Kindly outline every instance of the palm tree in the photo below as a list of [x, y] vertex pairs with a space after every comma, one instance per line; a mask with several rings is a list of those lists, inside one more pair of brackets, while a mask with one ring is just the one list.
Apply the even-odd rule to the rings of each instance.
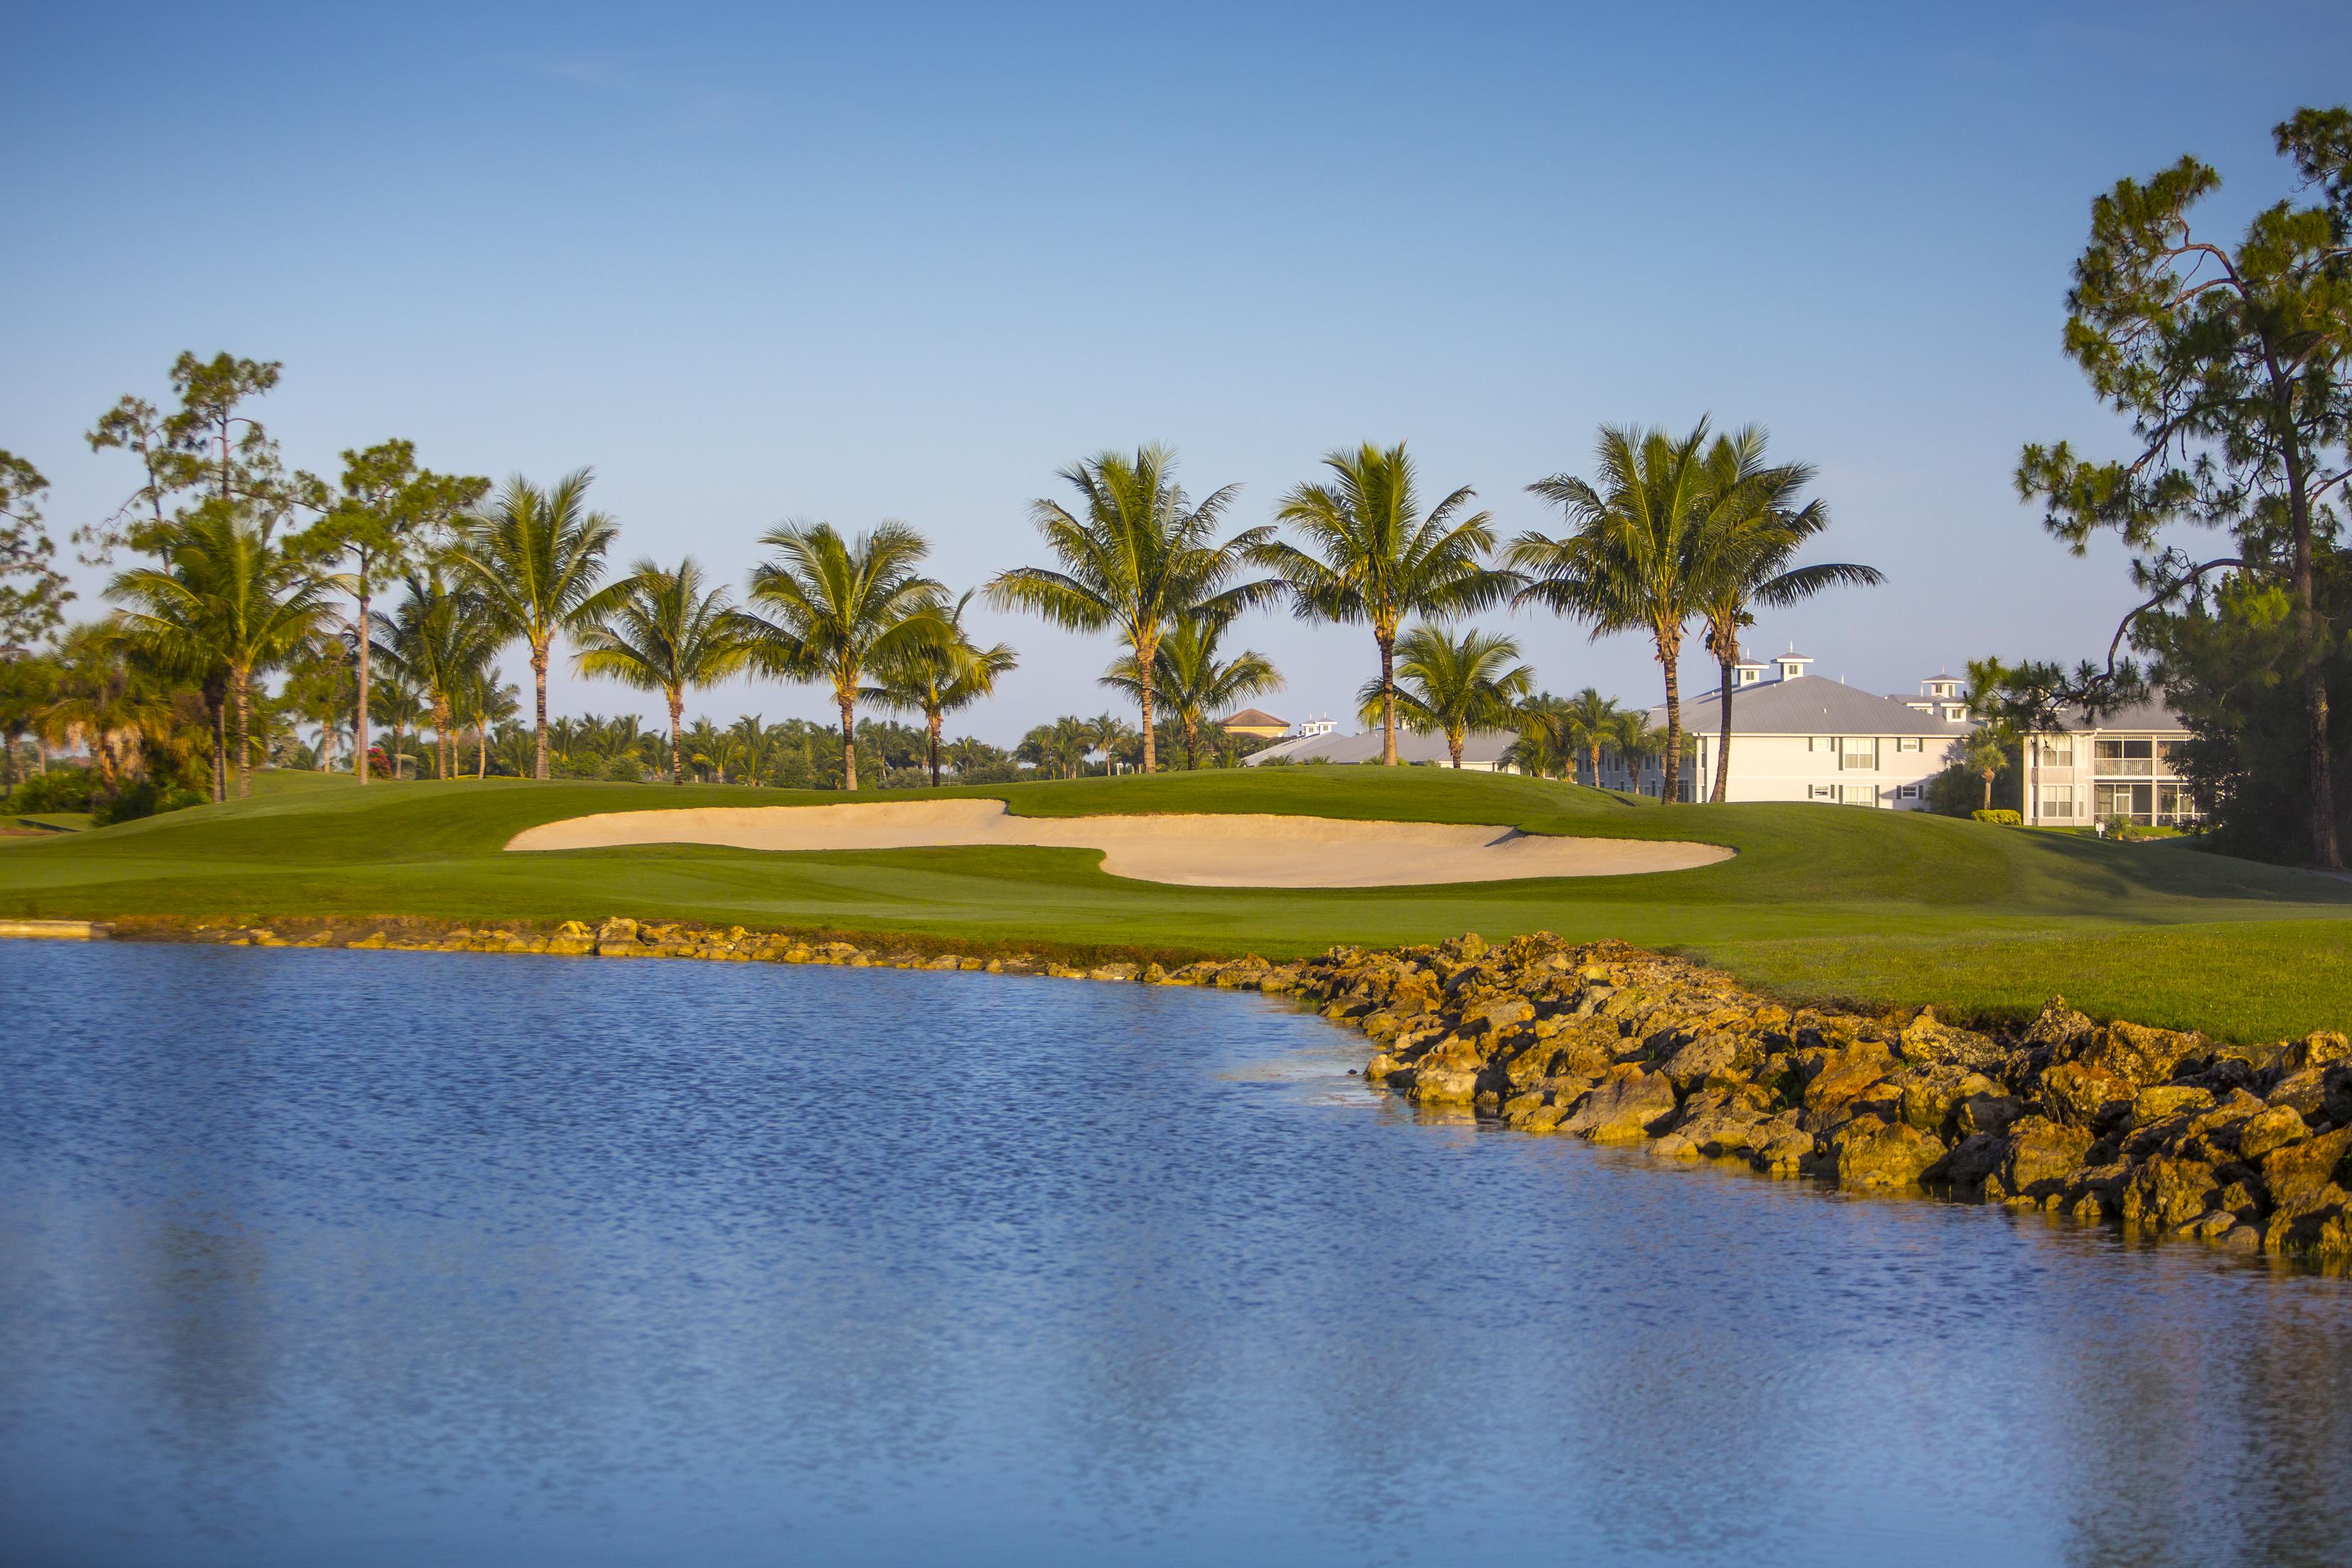
[[992, 695], [998, 678], [1017, 667], [1016, 652], [1003, 642], [982, 650], [971, 641], [963, 620], [975, 591], [968, 591], [940, 615], [945, 632], [940, 641], [913, 646], [905, 658], [884, 669], [880, 683], [865, 690], [865, 697], [891, 710], [923, 714], [928, 727], [927, 758], [930, 781], [934, 788], [940, 784], [943, 717]]
[[1826, 504], [1818, 499], [1799, 505], [1798, 495], [1816, 474], [1810, 464], [1767, 465], [1763, 459], [1766, 434], [1751, 426], [1716, 439], [1706, 458], [1707, 497], [1693, 542], [1690, 601], [1706, 626], [1705, 642], [1718, 662], [1719, 735], [1710, 801], [1726, 801], [1733, 731], [1734, 682], [1740, 630], [1752, 623], [1751, 603], [1781, 608], [1836, 585], [1876, 585], [1884, 574], [1869, 566], [1842, 563], [1793, 567], [1789, 563], [1798, 548], [1830, 525]]
[[584, 624], [583, 610], [594, 597], [618, 524], [604, 512], [586, 510], [585, 496], [593, 474], [584, 468], [565, 476], [543, 491], [517, 475], [467, 527], [455, 558], [470, 573], [496, 625], [509, 637], [521, 637], [529, 647], [536, 700], [534, 778], [548, 779], [546, 680], [554, 637]]
[[486, 665], [461, 686], [456, 695], [456, 716], [458, 723], [471, 727], [477, 742], [478, 756], [477, 781], [487, 778], [487, 763], [494, 732], [509, 726], [520, 715], [520, 689], [514, 683], [499, 683], [494, 671]]
[[740, 716], [729, 729], [734, 763], [743, 784], [757, 785], [773, 765], [782, 738], [782, 726], [766, 726], [760, 715]]
[[751, 601], [769, 615], [743, 612], [737, 619], [760, 665], [784, 679], [829, 680], [840, 716], [845, 791], [857, 789], [855, 709], [869, 674], [902, 666], [920, 649], [948, 640], [941, 585], [917, 570], [929, 551], [923, 537], [903, 523], [886, 521], [873, 531], [845, 540], [829, 523], [789, 524], [764, 535], [761, 543], [780, 552], [780, 559], [754, 569]]
[[1570, 747], [1582, 754], [1590, 769], [1590, 784], [1599, 787], [1600, 752], [1612, 740], [1622, 712], [1612, 699], [1606, 698], [1594, 688], [1587, 687], [1567, 701], [1559, 717], [1563, 734]]
[[395, 783], [406, 776], [400, 740], [404, 730], [413, 731], [428, 710], [425, 694], [407, 669], [388, 660], [370, 687], [371, 718], [389, 729], [392, 743], [386, 761]]
[[[1202, 727], [1216, 713], [1280, 688], [1283, 679], [1269, 660], [1255, 649], [1244, 649], [1229, 660], [1217, 657], [1225, 624], [1200, 617], [1188, 617], [1178, 622], [1160, 646], [1152, 683], [1181, 729], [1186, 770], [1198, 770]], [[1140, 699], [1142, 681], [1131, 653], [1114, 663], [1099, 683]]]
[[1591, 623], [1593, 637], [1637, 628], [1649, 634], [1664, 677], [1667, 730], [1664, 800], [1678, 797], [1682, 732], [1677, 668], [1686, 623], [1696, 611], [1691, 565], [1710, 479], [1704, 454], [1709, 426], [1704, 418], [1690, 435], [1678, 440], [1657, 429], [1602, 426], [1596, 457], [1597, 483], [1559, 473], [1528, 487], [1530, 491], [1562, 507], [1573, 529], [1558, 539], [1529, 531], [1512, 542], [1507, 559], [1532, 578], [1517, 597]]
[[387, 664], [395, 665], [426, 699], [436, 733], [436, 777], [447, 778], [456, 774], [455, 709], [464, 688], [484, 677], [503, 637], [476, 593], [451, 587], [436, 563], [421, 574], [404, 577], [405, 597], [392, 614], [373, 613], [382, 639], [374, 650]]
[[1993, 786], [2000, 772], [2007, 763], [2008, 736], [2000, 726], [1980, 724], [1951, 745], [1952, 757], [1966, 772], [1978, 774], [1983, 784], [1983, 809], [1991, 810]]
[[216, 669], [225, 676], [237, 716], [237, 795], [248, 795], [251, 755], [253, 685], [257, 677], [291, 658], [310, 645], [328, 615], [323, 584], [300, 554], [273, 542], [268, 527], [220, 508], [200, 507], [159, 542], [163, 564], [120, 573], [108, 586], [107, 595], [127, 605], [123, 621], [138, 639], [180, 668]]
[[1572, 778], [1577, 767], [1576, 745], [1566, 729], [1567, 703], [1547, 693], [1540, 693], [1518, 704], [1511, 721], [1517, 737], [1505, 753], [1504, 762], [1532, 776]]
[[669, 717], [668, 751], [672, 784], [685, 784], [679, 733], [686, 690], [726, 679], [745, 666], [751, 653], [739, 616], [725, 587], [709, 587], [690, 555], [671, 571], [648, 559], [636, 562], [630, 575], [583, 604], [574, 665], [581, 674], [611, 678], [640, 689], [662, 692]]
[[1276, 543], [1258, 557], [1289, 585], [1299, 616], [1370, 625], [1380, 657], [1384, 764], [1394, 765], [1397, 760], [1394, 651], [1399, 627], [1411, 616], [1444, 620], [1486, 609], [1507, 599], [1519, 584], [1514, 574], [1486, 565], [1485, 557], [1495, 542], [1488, 512], [1464, 513], [1476, 492], [1462, 487], [1423, 512], [1416, 496], [1414, 467], [1402, 443], [1383, 451], [1368, 442], [1353, 452], [1337, 449], [1323, 459], [1335, 477], [1329, 483], [1300, 485], [1285, 497], [1277, 516], [1299, 530], [1309, 549]]
[[1173, 623], [1191, 616], [1227, 621], [1279, 590], [1274, 579], [1234, 582], [1244, 565], [1268, 551], [1273, 530], [1253, 527], [1220, 542], [1215, 532], [1236, 489], [1224, 486], [1195, 505], [1173, 479], [1175, 454], [1164, 446], [1149, 445], [1129, 457], [1108, 450], [1060, 471], [1084, 502], [1077, 516], [1047, 498], [1032, 502], [1031, 516], [1060, 568], [1020, 567], [1002, 574], [987, 586], [992, 604], [1035, 612], [1053, 624], [1078, 631], [1115, 629], [1138, 669], [1144, 772], [1155, 772], [1154, 676], [1159, 646]]
[[129, 657], [142, 650], [142, 639], [116, 621], [94, 621], [71, 628], [61, 639], [41, 706], [30, 715], [35, 729], [52, 743], [63, 745], [79, 739], [89, 753], [101, 795], [112, 795], [123, 775], [139, 767], [150, 744], [167, 736], [173, 727], [173, 713], [157, 680]]
[[1405, 726], [1416, 733], [1444, 735], [1454, 770], [1461, 769], [1464, 746], [1471, 731], [1500, 728], [1509, 722], [1516, 704], [1532, 687], [1533, 672], [1527, 665], [1513, 665], [1520, 651], [1515, 639], [1467, 629], [1458, 640], [1428, 624], [1410, 630], [1398, 643], [1394, 683], [1370, 680], [1359, 692], [1361, 721], [1369, 723], [1392, 701]]

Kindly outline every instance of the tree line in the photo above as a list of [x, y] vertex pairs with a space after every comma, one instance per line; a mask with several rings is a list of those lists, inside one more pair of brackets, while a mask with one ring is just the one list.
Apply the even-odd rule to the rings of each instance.
[[[1262, 607], [1370, 630], [1378, 668], [1358, 698], [1393, 765], [1399, 728], [1443, 738], [1457, 768], [1470, 732], [1524, 725], [1522, 757], [1571, 758], [1524, 663], [1516, 639], [1458, 623], [1492, 607], [1545, 606], [1605, 633], [1644, 633], [1664, 674], [1666, 798], [1675, 798], [1684, 751], [1676, 669], [1686, 628], [1697, 625], [1727, 676], [1752, 608], [1879, 576], [1863, 565], [1792, 562], [1829, 521], [1808, 465], [1768, 462], [1761, 431], [1602, 429], [1591, 479], [1558, 474], [1528, 488], [1563, 510], [1567, 528], [1501, 541], [1467, 486], [1424, 505], [1414, 461], [1402, 444], [1332, 451], [1323, 476], [1282, 496], [1273, 523], [1228, 530], [1235, 486], [1191, 498], [1165, 446], [1101, 453], [1061, 470], [1067, 495], [1029, 508], [1047, 561], [1012, 568], [959, 595], [926, 573], [927, 540], [899, 521], [849, 534], [819, 521], [772, 529], [740, 597], [691, 558], [612, 566], [620, 524], [591, 503], [589, 469], [542, 485], [434, 472], [404, 439], [345, 452], [335, 481], [288, 468], [253, 406], [279, 382], [278, 363], [184, 353], [171, 369], [173, 408], [126, 395], [94, 425], [89, 447], [131, 457], [138, 481], [116, 513], [72, 535], [87, 564], [132, 558], [108, 581], [110, 617], [64, 630], [65, 585], [37, 521], [42, 476], [13, 456], [0, 468], [9, 527], [8, 681], [0, 707], [11, 740], [31, 729], [87, 744], [104, 795], [204, 753], [212, 799], [247, 793], [257, 745], [291, 717], [319, 725], [322, 764], [347, 732], [352, 773], [401, 772], [400, 740], [432, 728], [436, 773], [456, 776], [461, 736], [473, 736], [475, 773], [488, 773], [492, 735], [521, 724], [522, 693], [498, 680], [497, 659], [519, 647], [530, 675], [528, 776], [554, 777], [565, 743], [546, 706], [551, 663], [567, 642], [578, 672], [658, 694], [668, 715], [664, 771], [676, 782], [734, 771], [757, 776], [758, 719], [698, 737], [683, 721], [690, 692], [746, 672], [820, 688], [839, 715], [827, 776], [847, 790], [889, 764], [860, 742], [860, 706], [919, 721], [926, 773], [1019, 763], [1070, 773], [1090, 752], [1150, 773], [1180, 750], [1187, 767], [1239, 756], [1215, 715], [1281, 684], [1263, 653], [1225, 646], [1235, 619]], [[982, 646], [966, 625], [974, 598], [1073, 630], [1110, 633], [1117, 652], [1101, 682], [1132, 701], [1138, 721], [1067, 720], [1032, 731], [1011, 754], [950, 756], [944, 720], [988, 697], [1019, 661], [1008, 645]], [[388, 764], [370, 725], [391, 734]]]

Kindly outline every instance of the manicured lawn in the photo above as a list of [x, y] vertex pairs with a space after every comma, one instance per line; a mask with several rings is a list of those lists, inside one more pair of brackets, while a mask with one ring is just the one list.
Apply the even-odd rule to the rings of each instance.
[[1184, 889], [1106, 878], [1087, 850], [966, 848], [780, 855], [691, 846], [509, 855], [501, 847], [525, 826], [582, 813], [691, 805], [817, 804], [844, 796], [733, 788], [496, 782], [369, 785], [302, 774], [261, 774], [254, 798], [46, 842], [18, 840], [0, 860], [0, 914], [100, 918], [155, 914], [285, 921], [316, 913], [547, 921], [621, 913], [761, 926], [1160, 955], [1300, 954], [1339, 942], [1424, 942], [1474, 929], [1491, 938], [1538, 929], [1689, 952], [1790, 996], [1833, 996], [1875, 1004], [1935, 1002], [1969, 1015], [2028, 1013], [2053, 992], [2093, 1012], [2257, 1038], [2352, 1024], [2352, 885], [2166, 845], [2124, 845], [1905, 814], [1804, 805], [1668, 807], [1554, 783], [1429, 769], [1292, 768], [940, 791], [1004, 798], [1015, 813], [1246, 812], [1507, 824], [1532, 832], [1701, 839], [1735, 847], [1737, 858], [1700, 869], [1640, 877], [1339, 890]]

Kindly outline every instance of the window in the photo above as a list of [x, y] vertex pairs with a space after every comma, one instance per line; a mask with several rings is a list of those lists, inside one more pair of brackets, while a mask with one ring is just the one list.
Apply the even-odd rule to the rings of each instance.
[[1901, 785], [1896, 792], [1899, 799], [1916, 799], [1921, 797], [1922, 786], [1914, 784]]
[[1895, 743], [1896, 753], [1923, 752], [1924, 748], [1924, 739], [1916, 737], [1897, 737]]
[[2073, 737], [2061, 735], [2042, 737], [2037, 743], [2037, 760], [2040, 765], [2046, 767], [2071, 767], [2074, 765]]
[[2039, 816], [2042, 819], [2069, 821], [2074, 819], [2075, 813], [2074, 789], [2070, 785], [2045, 785], [2041, 788]]
[[1875, 738], [1847, 737], [1843, 740], [1839, 749], [1841, 770], [1874, 771], [1878, 766], [1878, 743]]
[[2104, 776], [2147, 776], [2153, 773], [2153, 742], [2148, 740], [2113, 740], [2101, 738], [2095, 742], [2095, 772]]
[[1837, 797], [1837, 786], [1831, 784], [1813, 784], [1809, 787], [1809, 795], [1811, 799], [1834, 801]]
[[1874, 785], [1860, 784], [1838, 785], [1840, 804], [1850, 805], [1876, 806], [1879, 803], [1879, 788]]
[[2181, 763], [2186, 742], [2167, 740], [2156, 742], [2157, 772], [2161, 774], [2178, 775], [2181, 771]]
[[2097, 816], [2104, 819], [2122, 818], [2143, 825], [2153, 825], [2155, 808], [2154, 787], [2148, 784], [2103, 784], [2095, 786], [2095, 803]]

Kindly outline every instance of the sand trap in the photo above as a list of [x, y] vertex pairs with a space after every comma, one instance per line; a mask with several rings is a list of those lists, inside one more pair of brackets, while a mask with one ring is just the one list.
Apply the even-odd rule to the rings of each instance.
[[706, 844], [769, 851], [835, 851], [960, 846], [1011, 846], [1092, 848], [1104, 851], [1103, 869], [1112, 876], [1187, 886], [1328, 888], [1419, 885], [1549, 878], [1625, 875], [1689, 868], [1730, 858], [1730, 849], [1700, 843], [1538, 836], [1494, 826], [1360, 821], [1274, 815], [1154, 815], [1055, 818], [1012, 816], [1002, 801], [982, 799], [783, 807], [707, 807], [599, 814], [542, 825], [520, 833], [506, 847], [510, 850], [562, 850], [659, 843]]

